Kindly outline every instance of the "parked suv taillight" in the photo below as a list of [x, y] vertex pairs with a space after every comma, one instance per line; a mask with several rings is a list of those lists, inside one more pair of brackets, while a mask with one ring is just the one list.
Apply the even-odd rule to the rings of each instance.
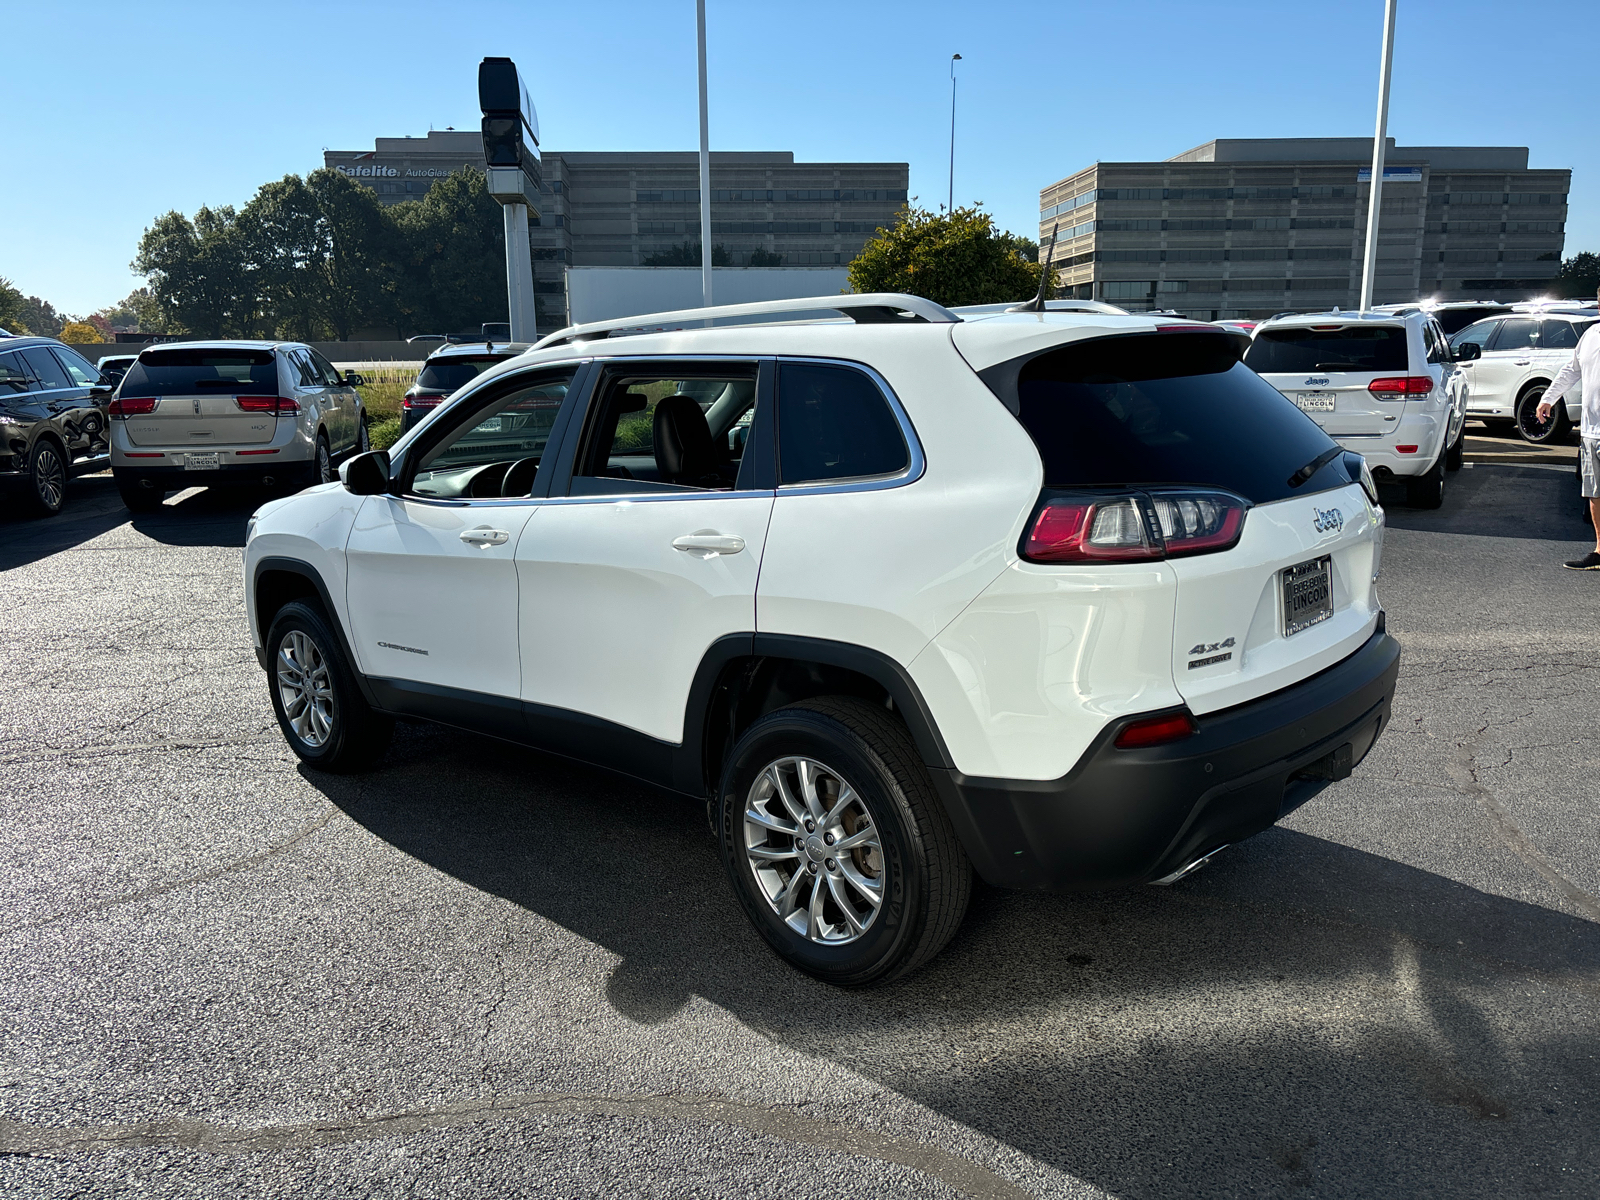
[[431, 408], [436, 406], [448, 397], [443, 393], [419, 393], [402, 397], [402, 407], [407, 408]]
[[1388, 377], [1375, 379], [1368, 383], [1368, 392], [1379, 398], [1391, 398], [1402, 399], [1408, 396], [1426, 395], [1432, 391], [1433, 379], [1429, 376], [1406, 376], [1404, 377]]
[[1165, 489], [1159, 492], [1096, 494], [1077, 492], [1046, 492], [1022, 547], [1023, 558], [1039, 563], [1147, 561], [1229, 549], [1238, 541], [1249, 502], [1229, 493], [1184, 489]]
[[153, 397], [117, 397], [109, 403], [108, 414], [115, 419], [125, 419], [129, 416], [153, 413], [158, 399]]
[[300, 412], [300, 407], [295, 399], [286, 397], [268, 396], [235, 396], [235, 403], [244, 412], [275, 413], [279, 415], [291, 415]]

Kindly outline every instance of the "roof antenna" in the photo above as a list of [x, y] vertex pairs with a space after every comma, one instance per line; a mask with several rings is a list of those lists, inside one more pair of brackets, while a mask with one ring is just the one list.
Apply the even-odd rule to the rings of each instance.
[[1036, 296], [1030, 301], [1008, 308], [1007, 312], [1046, 312], [1046, 306], [1044, 297], [1059, 226], [1059, 219], [1053, 226], [1048, 250], [1046, 255]]

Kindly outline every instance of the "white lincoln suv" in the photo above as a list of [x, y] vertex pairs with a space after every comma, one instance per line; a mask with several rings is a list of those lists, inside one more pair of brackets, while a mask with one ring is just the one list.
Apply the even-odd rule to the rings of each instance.
[[[1350, 774], [1388, 722], [1399, 661], [1375, 592], [1384, 523], [1370, 472], [1239, 360], [1244, 338], [1207, 324], [1128, 315], [1018, 311], [960, 316], [916, 297], [879, 294], [728, 307], [567, 329], [474, 379], [388, 451], [353, 457], [336, 482], [267, 504], [251, 520], [244, 557], [248, 618], [282, 732], [308, 767], [359, 770], [382, 756], [395, 716], [427, 719], [555, 752], [705, 800], [734, 893], [761, 934], [789, 963], [835, 984], [866, 984], [904, 974], [936, 953], [961, 923], [973, 873], [1001, 888], [1084, 890], [1173, 881]], [[726, 315], [745, 324], [698, 327]]]
[[1343, 446], [1362, 455], [1378, 478], [1395, 478], [1405, 483], [1409, 505], [1435, 509], [1442, 504], [1446, 473], [1462, 467], [1468, 383], [1439, 324], [1429, 313], [1412, 310], [1403, 313], [1337, 312], [1282, 317], [1260, 323], [1243, 361], [1300, 407]]

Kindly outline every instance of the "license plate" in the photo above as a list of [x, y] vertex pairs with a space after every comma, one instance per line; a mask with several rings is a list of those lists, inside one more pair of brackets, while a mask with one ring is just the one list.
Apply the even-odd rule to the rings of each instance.
[[185, 464], [187, 470], [195, 471], [204, 470], [216, 470], [220, 469], [219, 453], [206, 453], [204, 454], [187, 454]]
[[1284, 630], [1286, 638], [1331, 618], [1333, 614], [1331, 586], [1331, 557], [1324, 556], [1287, 568], [1282, 573], [1282, 586], [1284, 605]]
[[1335, 407], [1335, 393], [1329, 392], [1298, 392], [1294, 402], [1304, 411], [1333, 411]]

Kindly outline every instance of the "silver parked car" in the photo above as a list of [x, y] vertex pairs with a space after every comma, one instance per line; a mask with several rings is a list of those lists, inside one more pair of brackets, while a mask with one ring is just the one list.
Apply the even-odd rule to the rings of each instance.
[[221, 340], [166, 344], [143, 350], [124, 376], [111, 403], [111, 464], [121, 497], [132, 511], [158, 508], [167, 492], [193, 486], [246, 484], [296, 487], [334, 480], [337, 461], [368, 449], [367, 417], [357, 387], [364, 382], [357, 374], [340, 372], [311, 347], [297, 343]]

